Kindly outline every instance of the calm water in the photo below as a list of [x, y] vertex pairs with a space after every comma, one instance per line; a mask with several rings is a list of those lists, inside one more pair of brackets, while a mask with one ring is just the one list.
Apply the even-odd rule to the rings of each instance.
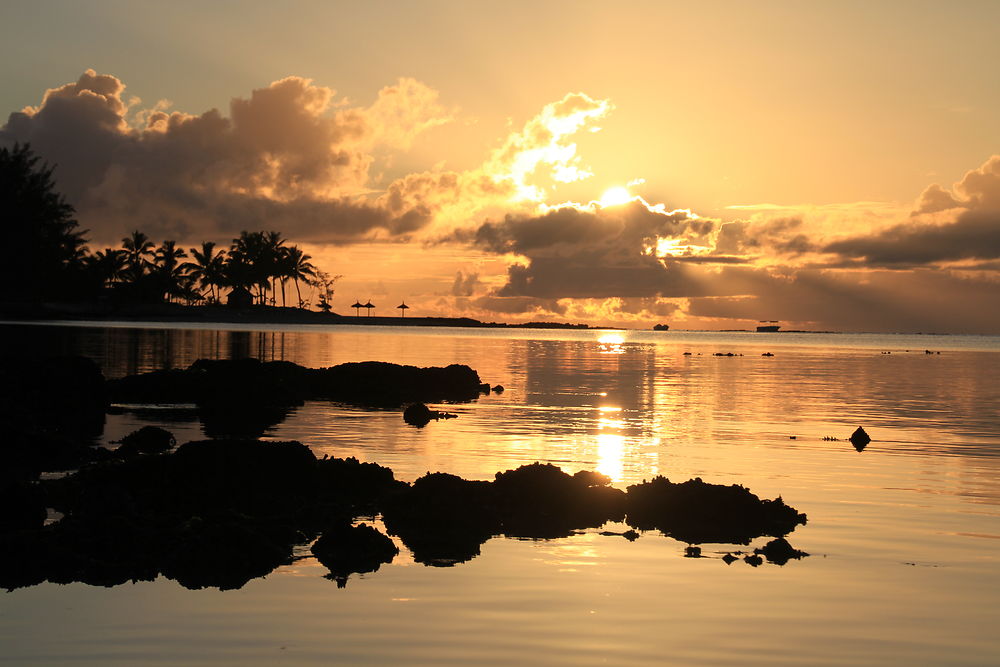
[[[827, 663], [990, 664], [1000, 655], [1000, 385], [1000, 338], [990, 337], [469, 330], [359, 327], [220, 330], [209, 329], [3, 325], [0, 334], [4, 349], [81, 353], [96, 359], [109, 377], [190, 363], [200, 357], [250, 356], [289, 360], [312, 367], [369, 359], [421, 365], [468, 364], [507, 392], [449, 408], [460, 417], [414, 430], [394, 412], [375, 412], [326, 403], [308, 403], [268, 432], [270, 438], [302, 440], [318, 452], [380, 462], [408, 481], [436, 469], [479, 479], [527, 462], [553, 462], [570, 472], [597, 468], [621, 487], [657, 475], [745, 485], [762, 497], [778, 496], [810, 517], [788, 540], [812, 556], [780, 567], [719, 560], [732, 546], [703, 544], [704, 559], [683, 558], [684, 544], [650, 532], [634, 543], [592, 531], [557, 541], [490, 540], [475, 560], [449, 569], [415, 565], [404, 549], [393, 563], [338, 590], [315, 561], [306, 557], [236, 591], [189, 591], [167, 580], [111, 588], [45, 585], [0, 595], [1, 658], [17, 663], [308, 663], [432, 664]], [[172, 430], [180, 441], [203, 437], [199, 423], [189, 413], [137, 407], [107, 418], [105, 442], [151, 422]], [[874, 440], [861, 454], [844, 440], [861, 424]]]

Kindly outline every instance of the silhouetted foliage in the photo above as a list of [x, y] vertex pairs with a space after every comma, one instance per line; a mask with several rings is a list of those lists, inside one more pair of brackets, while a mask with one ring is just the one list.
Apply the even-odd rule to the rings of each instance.
[[79, 298], [85, 293], [90, 282], [84, 269], [85, 243], [84, 234], [74, 217], [74, 208], [56, 191], [52, 176], [54, 168], [40, 161], [27, 144], [16, 144], [11, 148], [0, 148], [0, 219], [8, 252], [0, 266], [4, 295], [0, 301], [38, 301], [71, 300]]

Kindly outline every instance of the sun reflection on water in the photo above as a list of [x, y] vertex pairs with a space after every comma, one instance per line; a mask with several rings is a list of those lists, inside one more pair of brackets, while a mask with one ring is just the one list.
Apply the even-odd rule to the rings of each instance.
[[599, 351], [603, 354], [622, 354], [624, 351], [624, 346], [625, 338], [623, 334], [614, 332], [616, 333], [605, 333], [599, 336], [597, 340], [599, 344]]

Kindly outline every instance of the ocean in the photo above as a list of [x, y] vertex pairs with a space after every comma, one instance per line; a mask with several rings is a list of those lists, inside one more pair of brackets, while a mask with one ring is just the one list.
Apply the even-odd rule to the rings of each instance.
[[[98, 362], [107, 377], [187, 365], [199, 358], [253, 357], [319, 367], [351, 361], [375, 360], [424, 366], [468, 363], [487, 383], [505, 388], [471, 403], [442, 406], [459, 417], [416, 428], [405, 425], [398, 411], [376, 411], [325, 402], [308, 402], [266, 431], [267, 439], [302, 441], [319, 455], [350, 456], [388, 466], [405, 482], [438, 470], [477, 480], [534, 461], [607, 474], [618, 489], [657, 476], [745, 486], [762, 498], [779, 497], [809, 517], [787, 540], [810, 556], [781, 565], [722, 561], [724, 554], [763, 545], [701, 544], [701, 558], [686, 557], [685, 544], [650, 530], [633, 543], [612, 534], [628, 528], [618, 523], [555, 540], [491, 539], [474, 560], [448, 568], [415, 564], [405, 547], [391, 564], [337, 587], [304, 547], [295, 561], [235, 591], [188, 590], [167, 579], [113, 587], [44, 584], [0, 594], [0, 656], [14, 664], [600, 664], [989, 664], [1000, 652], [1000, 360], [1000, 336], [973, 336], [585, 330], [457, 329], [423, 327], [45, 324], [0, 324], [0, 343], [7, 354], [83, 354]], [[107, 417], [102, 445], [149, 423], [169, 429], [180, 442], [205, 438], [193, 410], [127, 404]], [[873, 441], [860, 453], [846, 439], [861, 425]]]

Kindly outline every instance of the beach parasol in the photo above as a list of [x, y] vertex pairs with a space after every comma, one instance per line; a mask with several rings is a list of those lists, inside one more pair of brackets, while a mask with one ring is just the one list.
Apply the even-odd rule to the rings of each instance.
[[368, 309], [368, 316], [371, 316], [371, 310], [375, 308], [375, 307], [371, 302], [370, 300], [362, 306]]
[[397, 305], [397, 309], [400, 309], [401, 313], [401, 317], [405, 317], [405, 310], [409, 308], [410, 307], [405, 304], [404, 300], [398, 307]]
[[356, 316], [360, 316], [360, 308], [365, 307], [367, 307], [363, 304], [362, 304], [358, 301], [355, 302], [355, 303], [350, 306], [351, 307], [356, 309]]

